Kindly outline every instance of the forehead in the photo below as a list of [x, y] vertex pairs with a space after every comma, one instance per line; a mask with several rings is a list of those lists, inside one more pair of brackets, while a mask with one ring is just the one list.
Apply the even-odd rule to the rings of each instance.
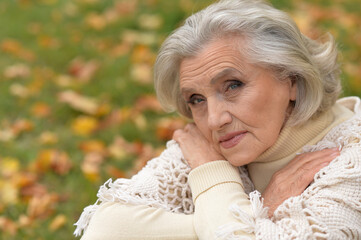
[[241, 73], [243, 69], [245, 69], [246, 62], [242, 54], [244, 40], [239, 37], [230, 37], [232, 38], [227, 38], [215, 40], [205, 45], [203, 49], [197, 54], [194, 57], [186, 58], [181, 62], [180, 67], [180, 83], [181, 87], [183, 84], [196, 79], [214, 79], [217, 75], [231, 73], [235, 71], [240, 71]]

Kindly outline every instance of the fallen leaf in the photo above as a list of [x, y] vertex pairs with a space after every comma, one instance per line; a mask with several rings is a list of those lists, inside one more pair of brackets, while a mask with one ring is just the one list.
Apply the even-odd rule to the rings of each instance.
[[174, 131], [178, 129], [182, 129], [186, 125], [186, 121], [184, 119], [178, 118], [163, 118], [158, 121], [156, 131], [156, 135], [159, 139], [167, 141], [168, 140], [172, 139]]
[[36, 102], [31, 108], [31, 113], [35, 116], [40, 118], [44, 118], [49, 116], [51, 112], [51, 109], [49, 105], [43, 102]]
[[39, 142], [44, 145], [48, 145], [55, 144], [58, 142], [58, 138], [56, 134], [52, 132], [48, 131], [46, 131], [42, 133], [41, 134], [39, 137]]
[[106, 147], [104, 143], [105, 142], [103, 142], [99, 140], [87, 140], [89, 141], [84, 141], [80, 143], [79, 147], [84, 153], [88, 153], [95, 152], [101, 154], [101, 155], [105, 155], [106, 151]]
[[35, 54], [29, 50], [25, 49], [21, 44], [19, 41], [12, 39], [6, 39], [2, 41], [0, 47], [3, 52], [10, 54], [16, 57], [18, 57], [24, 60], [31, 61], [35, 59]]
[[156, 30], [163, 26], [163, 20], [161, 17], [161, 16], [153, 14], [143, 14], [139, 16], [138, 21], [138, 22], [140, 26], [141, 27], [148, 30]]
[[103, 155], [99, 153], [95, 152], [91, 152], [86, 154], [84, 159], [81, 165], [81, 169], [86, 177], [88, 179], [93, 182], [98, 181], [100, 177], [99, 175], [100, 171], [100, 167], [104, 159]]
[[87, 15], [85, 19], [85, 23], [91, 28], [95, 30], [101, 30], [105, 28], [107, 24], [106, 18], [105, 18], [101, 15], [95, 13], [91, 13]]
[[54, 194], [46, 194], [44, 195], [36, 195], [32, 197], [29, 203], [27, 210], [27, 214], [29, 217], [34, 219], [39, 218], [43, 219], [46, 218], [53, 213], [55, 209], [55, 205], [58, 200], [58, 196]]
[[30, 96], [31, 95], [31, 91], [26, 87], [24, 85], [17, 83], [15, 83], [10, 86], [10, 93], [15, 96], [18, 97], [22, 98], [26, 98]]
[[0, 175], [5, 178], [8, 178], [19, 172], [20, 167], [20, 163], [18, 159], [12, 158], [10, 157], [0, 158]]
[[128, 178], [129, 176], [125, 172], [121, 170], [116, 167], [112, 166], [107, 166], [106, 171], [109, 176], [113, 178]]
[[21, 228], [30, 227], [33, 222], [34, 221], [27, 216], [28, 215], [23, 214], [19, 216], [18, 221], [18, 227]]
[[51, 149], [47, 149], [49, 150], [44, 150], [40, 152], [36, 160], [35, 161], [35, 170], [38, 172], [43, 173], [51, 169], [52, 170], [56, 173], [60, 175], [64, 175], [68, 173], [70, 170], [72, 166], [72, 164], [67, 154], [64, 152], [57, 150]]
[[5, 181], [0, 179], [0, 202], [6, 205], [15, 204], [18, 202], [19, 198], [18, 199], [19, 193], [18, 189], [16, 186], [13, 182], [6, 180]]
[[100, 65], [98, 61], [94, 60], [84, 61], [83, 59], [79, 58], [75, 58], [75, 59], [71, 61], [70, 65], [68, 70], [71, 75], [77, 78], [80, 82], [85, 83], [92, 79], [98, 69], [99, 69]]
[[153, 66], [154, 62], [155, 62], [156, 56], [152, 50], [147, 46], [145, 45], [141, 44], [136, 46], [135, 46], [133, 50], [132, 51], [131, 60], [133, 64], [147, 64], [151, 66]]
[[139, 44], [148, 46], [151, 45], [156, 44], [158, 41], [158, 37], [154, 33], [148, 32], [143, 32], [127, 29], [129, 30], [124, 30], [122, 34], [122, 40], [125, 42], [132, 44]]
[[64, 214], [60, 214], [56, 216], [52, 221], [49, 226], [49, 230], [54, 232], [55, 231], [62, 227], [66, 224], [67, 220], [67, 218]]
[[112, 112], [99, 123], [98, 130], [106, 129], [107, 128], [116, 125], [118, 125], [130, 119], [132, 115], [132, 110], [126, 107], [125, 108], [113, 110]]
[[33, 130], [34, 126], [34, 125], [31, 121], [24, 119], [18, 119], [20, 120], [16, 120], [14, 124], [12, 126], [12, 130], [15, 136], [16, 136], [24, 132], [28, 132]]
[[0, 226], [1, 232], [3, 232], [14, 236], [17, 232], [18, 228], [15, 222], [5, 217], [1, 216], [0, 217]]
[[29, 66], [21, 63], [20, 64], [16, 64], [8, 67], [4, 70], [4, 77], [9, 79], [20, 78], [25, 78], [29, 77], [31, 72]]
[[108, 147], [108, 151], [111, 157], [113, 157], [117, 159], [121, 159], [129, 155], [130, 154], [138, 154], [139, 152], [139, 145], [134, 144], [127, 141], [122, 137], [120, 136], [116, 136], [112, 144]]
[[87, 116], [80, 116], [71, 122], [71, 127], [74, 133], [80, 135], [84, 136], [88, 136], [90, 135], [97, 129], [98, 125], [98, 121], [96, 118]]
[[89, 114], [96, 114], [98, 110], [99, 106], [96, 100], [88, 97], [83, 96], [73, 91], [69, 90], [62, 92], [58, 94], [58, 98], [59, 102], [66, 103], [71, 107], [76, 110]]
[[137, 99], [134, 105], [134, 109], [139, 112], [142, 112], [146, 110], [149, 110], [157, 112], [161, 112], [162, 110], [162, 108], [159, 102], [156, 97], [156, 96], [148, 94], [149, 95], [143, 95]]
[[131, 68], [131, 77], [136, 81], [143, 84], [151, 84], [152, 82], [153, 73], [152, 72], [152, 68], [150, 65], [146, 64], [133, 64]]

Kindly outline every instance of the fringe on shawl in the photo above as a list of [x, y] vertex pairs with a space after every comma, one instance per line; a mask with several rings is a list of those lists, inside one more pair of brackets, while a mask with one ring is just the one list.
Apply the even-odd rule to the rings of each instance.
[[74, 236], [80, 236], [84, 232], [85, 232], [92, 217], [101, 204], [99, 203], [110, 202], [118, 202], [131, 204], [138, 205], [147, 205], [160, 208], [165, 208], [158, 202], [149, 198], [135, 197], [130, 195], [124, 191], [124, 187], [129, 185], [123, 185], [129, 179], [119, 179], [113, 182], [112, 183], [112, 179], [107, 180], [100, 188], [97, 194], [98, 200], [92, 205], [85, 207], [78, 221], [73, 225], [77, 226], [74, 232]]
[[220, 226], [216, 232], [216, 236], [221, 239], [234, 240], [247, 240], [251, 238], [245, 236], [241, 236], [236, 234], [239, 230], [248, 233], [254, 233], [256, 228], [257, 220], [260, 219], [267, 218], [268, 211], [268, 207], [263, 207], [263, 199], [258, 191], [254, 191], [249, 194], [250, 198], [251, 205], [252, 211], [252, 216], [242, 210], [238, 204], [231, 205], [229, 209], [235, 218], [239, 219], [239, 222], [233, 222]]
[[[186, 182], [186, 177], [191, 169], [183, 159], [183, 155], [178, 144], [172, 140], [167, 143], [167, 149], [158, 157], [149, 161], [145, 167], [136, 175], [129, 179], [118, 179], [113, 182], [111, 178], [101, 186], [97, 194], [98, 199], [95, 204], [85, 207], [79, 219], [74, 225], [77, 226], [74, 232], [74, 236], [80, 236], [87, 228], [91, 218], [99, 207], [101, 203], [110, 202], [117, 202], [138, 205], [145, 205], [158, 208], [162, 208], [171, 212], [182, 212], [186, 214], [193, 212], [193, 205], [190, 188]], [[163, 190], [161, 186], [169, 184], [169, 180], [173, 180], [173, 188], [180, 191], [180, 196], [177, 196], [177, 190], [173, 193], [166, 193], [166, 186]], [[151, 184], [150, 181], [156, 181]]]

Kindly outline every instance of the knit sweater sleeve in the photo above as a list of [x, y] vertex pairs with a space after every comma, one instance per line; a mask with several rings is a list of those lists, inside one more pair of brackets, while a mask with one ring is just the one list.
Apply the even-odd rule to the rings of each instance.
[[[352, 119], [342, 124], [329, 132], [322, 141], [313, 146], [306, 147], [305, 151], [315, 151], [331, 147], [342, 146], [341, 155], [315, 175], [314, 182], [299, 196], [289, 198], [277, 208], [272, 219], [259, 215], [253, 213], [253, 216], [246, 212], [241, 205], [232, 205], [229, 211], [236, 219], [225, 224], [218, 228], [218, 233], [225, 239], [246, 239], [243, 233], [239, 234], [241, 230], [247, 229], [255, 235], [257, 239], [265, 240], [270, 239], [361, 239], [361, 182], [361, 118], [359, 114]], [[252, 211], [261, 211], [262, 206], [251, 201]], [[198, 206], [196, 202], [196, 212]]]
[[[189, 178], [189, 183], [192, 190], [193, 200], [195, 204], [194, 223], [194, 227], [199, 239], [205, 239], [209, 240], [216, 239], [221, 236], [216, 236], [215, 230], [220, 226], [230, 221], [234, 221], [238, 220], [227, 210], [229, 205], [237, 203], [237, 206], [247, 215], [252, 215], [251, 203], [248, 198], [248, 195], [245, 193], [242, 181], [237, 168], [233, 167], [228, 161], [215, 161], [203, 165], [191, 171]], [[245, 237], [254, 238], [254, 234], [250, 234], [247, 229], [241, 229], [235, 233]]]

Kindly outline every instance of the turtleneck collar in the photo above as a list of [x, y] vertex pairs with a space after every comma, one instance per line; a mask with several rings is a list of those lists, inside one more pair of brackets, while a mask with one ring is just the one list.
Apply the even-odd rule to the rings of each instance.
[[301, 126], [290, 127], [286, 125], [282, 130], [277, 141], [272, 147], [267, 150], [254, 161], [247, 166], [251, 178], [257, 190], [263, 192], [273, 174], [284, 166], [296, 156], [296, 153], [301, 152], [303, 147], [306, 145], [314, 145], [324, 137], [331, 128], [352, 117], [353, 112], [339, 104], [335, 104], [333, 108], [314, 119], [310, 120], [305, 124]]

